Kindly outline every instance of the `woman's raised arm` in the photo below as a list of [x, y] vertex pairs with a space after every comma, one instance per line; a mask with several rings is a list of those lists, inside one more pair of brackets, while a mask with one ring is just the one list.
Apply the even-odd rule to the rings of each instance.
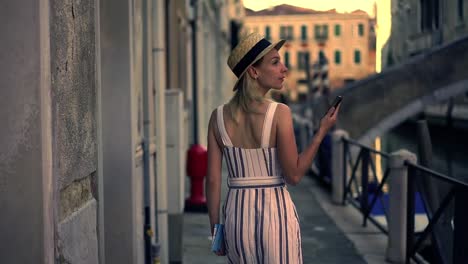
[[309, 145], [302, 153], [298, 154], [293, 127], [292, 115], [289, 106], [279, 103], [277, 111], [277, 146], [280, 163], [286, 180], [289, 184], [296, 185], [301, 180], [305, 173], [311, 165], [314, 158], [323, 139], [328, 131], [336, 122], [336, 121], [340, 106], [336, 110], [332, 107], [322, 119], [320, 123], [320, 127], [318, 131], [314, 136], [311, 143]]

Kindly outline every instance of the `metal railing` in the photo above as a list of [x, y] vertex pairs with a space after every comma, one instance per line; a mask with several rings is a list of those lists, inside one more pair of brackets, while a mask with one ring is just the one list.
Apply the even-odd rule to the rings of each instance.
[[[363, 214], [363, 226], [367, 226], [367, 220], [371, 221], [375, 226], [385, 234], [388, 234], [388, 228], [377, 221], [370, 213], [376, 204], [378, 198], [379, 199], [386, 218], [388, 221], [388, 215], [383, 198], [383, 189], [387, 181], [389, 173], [389, 168], [387, 167], [381, 180], [378, 179], [374, 162], [370, 154], [380, 155], [384, 159], [389, 159], [389, 154], [368, 147], [350, 139], [343, 138], [344, 154], [344, 160], [343, 164], [347, 164], [349, 166], [343, 166], [343, 175], [347, 175], [347, 167], [353, 168], [349, 181], [346, 181], [348, 177], [343, 177], [345, 189], [343, 196], [343, 205], [347, 201], [357, 208]], [[360, 148], [359, 152], [355, 160], [353, 162], [350, 150], [350, 146], [355, 146]], [[378, 186], [374, 191], [369, 184], [369, 168], [372, 172], [374, 186]], [[360, 163], [361, 169], [360, 186], [357, 177], [357, 169]], [[371, 203], [368, 203], [369, 195], [373, 195]], [[354, 183], [354, 190], [352, 187]]]
[[[468, 244], [466, 240], [468, 236], [468, 211], [464, 205], [468, 200], [468, 184], [406, 160], [404, 164], [408, 170], [407, 195], [405, 200], [406, 206], [406, 264], [412, 260], [418, 263], [427, 263], [419, 253], [425, 241], [431, 236], [431, 241], [435, 251], [436, 258], [435, 263], [468, 263]], [[386, 166], [382, 179], [378, 179], [374, 162], [370, 155], [378, 155], [387, 162], [390, 158], [390, 154], [373, 149], [351, 139], [342, 138], [344, 151], [343, 160], [343, 185], [344, 189], [342, 204], [350, 203], [360, 211], [363, 216], [362, 226], [366, 226], [369, 219], [380, 231], [387, 235], [392, 231], [373, 217], [371, 212], [379, 199], [387, 224], [389, 221], [385, 200], [383, 199], [385, 186], [388, 184], [390, 172], [389, 161]], [[415, 200], [417, 191], [415, 179], [422, 176], [435, 178], [443, 181], [452, 187], [433, 214], [429, 211], [427, 198], [420, 194], [429, 223], [422, 232], [415, 232]], [[442, 252], [438, 240], [438, 236], [434, 229], [444, 212], [450, 210], [450, 202], [455, 201], [452, 226], [451, 231], [453, 235], [453, 243], [450, 249], [452, 253], [448, 254]], [[351, 154], [351, 147], [359, 147], [355, 160]], [[360, 177], [356, 174], [360, 165]], [[348, 167], [352, 169], [348, 178]], [[372, 176], [368, 175], [371, 170]]]
[[[432, 235], [432, 243], [437, 249], [437, 263], [468, 263], [468, 249], [466, 241], [468, 237], [468, 215], [465, 204], [468, 200], [468, 184], [442, 174], [406, 160], [405, 164], [408, 168], [407, 211], [407, 236], [406, 263], [410, 263], [411, 258], [420, 263], [416, 255], [429, 235]], [[413, 232], [415, 224], [414, 215], [415, 208], [414, 201], [416, 190], [416, 178], [424, 175], [435, 178], [444, 182], [450, 186], [450, 189], [433, 214], [426, 210], [426, 214], [429, 220], [428, 224], [422, 233], [418, 235]], [[435, 227], [443, 214], [451, 209], [450, 204], [454, 200], [454, 206], [451, 230], [453, 237], [452, 251], [451, 254], [442, 254], [440, 247], [440, 243], [438, 243], [438, 235], [435, 231]], [[428, 207], [428, 202], [424, 196], [421, 196], [427, 209]]]

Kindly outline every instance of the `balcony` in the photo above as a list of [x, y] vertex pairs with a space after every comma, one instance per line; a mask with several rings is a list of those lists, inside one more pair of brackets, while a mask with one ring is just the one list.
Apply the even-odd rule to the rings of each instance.
[[328, 34], [315, 34], [314, 38], [316, 42], [320, 45], [324, 45], [325, 43], [328, 39]]

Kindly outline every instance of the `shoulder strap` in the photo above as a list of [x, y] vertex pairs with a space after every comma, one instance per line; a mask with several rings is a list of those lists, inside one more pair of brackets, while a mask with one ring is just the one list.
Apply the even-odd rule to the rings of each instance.
[[265, 117], [262, 132], [262, 142], [261, 147], [268, 147], [270, 139], [272, 122], [274, 117], [275, 109], [276, 111], [277, 103], [273, 102], [269, 104]]
[[222, 105], [217, 108], [217, 121], [218, 129], [220, 133], [222, 141], [225, 146], [232, 146], [232, 143], [229, 137], [225, 128], [224, 122], [223, 111], [223, 106], [225, 105]]

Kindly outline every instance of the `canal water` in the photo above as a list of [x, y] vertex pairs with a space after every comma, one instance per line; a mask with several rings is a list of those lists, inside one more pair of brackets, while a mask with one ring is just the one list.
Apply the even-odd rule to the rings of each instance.
[[[459, 127], [450, 127], [440, 123], [428, 122], [432, 145], [432, 160], [431, 169], [441, 173], [468, 183], [468, 130], [467, 126]], [[417, 122], [414, 120], [409, 120], [390, 131], [382, 137], [382, 151], [389, 153], [401, 149], [406, 149], [418, 155], [418, 133]], [[435, 248], [429, 245], [419, 252], [429, 263], [438, 263], [435, 253]], [[420, 214], [415, 216], [415, 222], [416, 230], [421, 231], [426, 227], [428, 220], [425, 214]], [[449, 259], [451, 255], [449, 252], [449, 247], [444, 246], [442, 249], [444, 258]], [[449, 234], [442, 235], [440, 232], [438, 235], [439, 239], [448, 239], [449, 242], [453, 237]], [[445, 215], [450, 219], [451, 215]]]
[[[468, 182], [468, 129], [457, 127], [453, 128], [443, 125], [428, 122], [432, 145], [432, 169], [443, 174]], [[393, 129], [382, 137], [382, 151], [389, 153], [402, 149], [406, 149], [418, 155], [418, 133], [416, 120], [408, 120], [401, 125]]]

